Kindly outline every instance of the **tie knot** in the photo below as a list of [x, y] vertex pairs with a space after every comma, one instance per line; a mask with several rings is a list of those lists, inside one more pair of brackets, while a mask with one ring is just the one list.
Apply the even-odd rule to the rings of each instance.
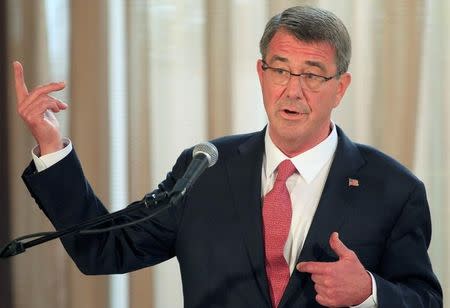
[[296, 170], [296, 168], [292, 162], [288, 159], [286, 159], [279, 164], [277, 169], [278, 171], [276, 179], [276, 181], [281, 181], [285, 182]]

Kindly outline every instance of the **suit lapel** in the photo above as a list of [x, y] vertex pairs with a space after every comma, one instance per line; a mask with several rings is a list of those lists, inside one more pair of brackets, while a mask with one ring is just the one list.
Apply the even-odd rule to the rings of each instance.
[[[353, 178], [357, 171], [364, 163], [364, 161], [355, 145], [350, 141], [340, 129], [336, 126], [338, 134], [338, 143], [334, 158], [315, 214], [303, 247], [297, 262], [308, 261], [328, 261], [335, 256], [330, 254], [329, 243], [329, 238], [332, 232], [338, 231], [345, 221], [351, 208], [351, 189], [354, 187], [349, 187], [349, 178]], [[301, 273], [294, 269], [294, 273], [292, 275], [281, 302], [280, 307], [284, 305], [290, 306], [300, 292], [309, 291], [314, 292], [312, 282], [307, 274]]]
[[245, 243], [251, 266], [261, 292], [267, 303], [270, 307], [270, 300], [268, 292], [268, 285], [265, 271], [263, 237], [262, 235], [261, 192], [261, 174], [264, 149], [264, 141], [265, 129], [255, 134], [239, 147], [237, 153], [226, 162], [229, 181], [231, 188], [234, 205], [238, 214], [239, 223]]

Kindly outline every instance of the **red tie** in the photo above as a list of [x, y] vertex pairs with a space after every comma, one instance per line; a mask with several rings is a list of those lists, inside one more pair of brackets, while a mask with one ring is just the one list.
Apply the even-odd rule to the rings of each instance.
[[265, 245], [265, 263], [272, 303], [273, 307], [277, 307], [280, 301], [290, 277], [290, 272], [289, 267], [283, 255], [284, 248], [290, 229], [292, 212], [290, 196], [286, 186], [286, 180], [297, 170], [290, 160], [287, 159], [281, 162], [278, 167], [278, 173], [272, 190], [264, 196], [263, 207], [264, 241]]

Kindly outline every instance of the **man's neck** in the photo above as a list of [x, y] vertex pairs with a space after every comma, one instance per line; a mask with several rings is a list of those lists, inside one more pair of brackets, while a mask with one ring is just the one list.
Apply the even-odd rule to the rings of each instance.
[[271, 131], [269, 126], [269, 136], [276, 147], [288, 157], [291, 158], [301, 154], [313, 148], [325, 140], [329, 136], [332, 131], [334, 124], [330, 123], [328, 129], [324, 129], [322, 133], [317, 136], [309, 138], [305, 138], [308, 140], [299, 140], [299, 138], [294, 139], [290, 140], [283, 140], [280, 138], [274, 138]]

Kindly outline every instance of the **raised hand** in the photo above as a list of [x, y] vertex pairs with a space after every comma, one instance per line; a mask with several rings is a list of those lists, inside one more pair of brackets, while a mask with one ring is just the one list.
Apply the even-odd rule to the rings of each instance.
[[63, 148], [62, 136], [60, 131], [59, 124], [54, 114], [62, 110], [67, 109], [68, 105], [48, 95], [55, 91], [59, 91], [65, 88], [64, 82], [52, 83], [36, 87], [29, 93], [24, 80], [23, 67], [17, 60], [13, 64], [15, 79], [15, 86], [17, 107], [17, 111], [22, 119], [26, 123], [35, 139], [39, 145], [40, 149], [40, 154], [43, 155], [57, 151]]
[[331, 247], [340, 259], [335, 262], [301, 262], [297, 265], [297, 269], [302, 272], [310, 273], [317, 293], [316, 300], [319, 304], [329, 307], [347, 307], [360, 304], [366, 300], [372, 293], [372, 288], [371, 277], [359, 260], [355, 252], [347, 248], [339, 239], [338, 233], [334, 232], [330, 237], [329, 243]]

